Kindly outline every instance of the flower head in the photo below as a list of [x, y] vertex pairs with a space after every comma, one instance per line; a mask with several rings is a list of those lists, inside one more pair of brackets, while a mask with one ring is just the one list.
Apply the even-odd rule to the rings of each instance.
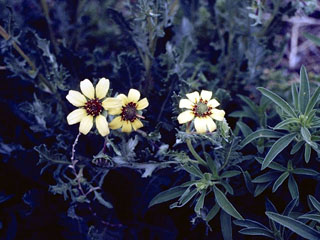
[[112, 129], [116, 129], [121, 128], [122, 132], [126, 132], [128, 133], [132, 131], [132, 129], [136, 130], [144, 126], [143, 125], [139, 118], [143, 118], [138, 111], [145, 109], [149, 104], [147, 98], [144, 98], [139, 101], [140, 97], [140, 92], [135, 89], [130, 89], [128, 95], [120, 94], [117, 97], [117, 99], [121, 99], [122, 102], [122, 106], [112, 109], [110, 109], [110, 114], [115, 115], [121, 115], [116, 117], [110, 122], [109, 127]]
[[69, 102], [73, 105], [79, 108], [71, 112], [67, 117], [67, 121], [69, 125], [75, 124], [80, 122], [79, 131], [86, 135], [90, 131], [93, 126], [94, 121], [98, 131], [102, 136], [106, 136], [109, 132], [108, 121], [107, 123], [106, 117], [102, 114], [103, 110], [108, 110], [117, 107], [121, 107], [121, 100], [114, 98], [106, 98], [110, 83], [108, 79], [104, 78], [101, 78], [95, 88], [94, 87], [90, 80], [86, 79], [80, 82], [80, 88], [82, 93], [72, 90], [71, 89], [66, 97]]
[[194, 124], [195, 128], [198, 133], [204, 133], [208, 130], [210, 132], [214, 131], [217, 127], [213, 119], [221, 122], [224, 118], [225, 112], [222, 110], [216, 109], [220, 104], [216, 99], [212, 99], [212, 92], [210, 91], [202, 90], [200, 96], [197, 91], [190, 93], [186, 94], [188, 99], [181, 99], [179, 104], [179, 108], [186, 108], [189, 109], [179, 114], [178, 119], [179, 123], [181, 124], [189, 122], [195, 119]]

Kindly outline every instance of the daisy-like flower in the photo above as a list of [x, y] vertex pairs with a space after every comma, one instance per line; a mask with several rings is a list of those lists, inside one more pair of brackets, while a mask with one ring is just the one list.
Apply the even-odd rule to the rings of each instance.
[[69, 125], [75, 124], [80, 122], [79, 131], [85, 135], [90, 131], [93, 126], [94, 122], [98, 131], [100, 135], [105, 136], [109, 134], [109, 130], [108, 123], [105, 116], [102, 114], [103, 110], [108, 110], [112, 108], [119, 107], [121, 106], [121, 100], [114, 98], [106, 98], [110, 83], [108, 79], [104, 78], [101, 78], [95, 88], [94, 87], [90, 80], [86, 79], [80, 82], [80, 87], [82, 94], [78, 91], [70, 90], [66, 97], [69, 102], [73, 105], [79, 108], [71, 112], [67, 117], [67, 121]]
[[139, 118], [143, 118], [138, 111], [145, 109], [149, 104], [147, 98], [144, 98], [139, 101], [140, 97], [140, 92], [135, 89], [130, 89], [127, 97], [123, 94], [119, 94], [116, 98], [121, 99], [122, 103], [121, 107], [110, 109], [109, 113], [113, 115], [121, 115], [116, 117], [110, 122], [109, 126], [111, 129], [115, 129], [122, 128], [120, 131], [130, 133], [132, 129], [136, 130], [144, 126], [143, 125]]
[[222, 121], [225, 115], [225, 111], [223, 110], [216, 109], [220, 104], [216, 99], [212, 99], [212, 92], [210, 91], [202, 90], [200, 96], [197, 91], [190, 93], [186, 94], [188, 99], [181, 99], [179, 104], [179, 108], [186, 108], [189, 109], [183, 112], [178, 115], [178, 120], [180, 124], [183, 124], [192, 121], [194, 118], [194, 124], [195, 128], [198, 133], [204, 133], [208, 130], [209, 132], [213, 132], [217, 127], [213, 119], [218, 121]]

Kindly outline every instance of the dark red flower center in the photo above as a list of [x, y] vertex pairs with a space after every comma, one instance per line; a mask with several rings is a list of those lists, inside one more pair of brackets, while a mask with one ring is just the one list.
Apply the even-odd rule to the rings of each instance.
[[200, 98], [199, 102], [198, 102], [193, 106], [192, 110], [195, 116], [198, 117], [203, 117], [210, 116], [212, 114], [211, 109], [212, 111], [212, 107], [210, 107], [207, 105], [208, 101], [201, 98]]
[[97, 116], [101, 113], [103, 109], [101, 101], [97, 98], [93, 99], [91, 99], [86, 102], [85, 107], [84, 107], [88, 114], [89, 115], [91, 115], [95, 117]]
[[132, 102], [129, 103], [123, 107], [122, 106], [122, 110], [121, 117], [123, 121], [127, 121], [134, 122], [134, 121], [137, 117], [137, 104]]

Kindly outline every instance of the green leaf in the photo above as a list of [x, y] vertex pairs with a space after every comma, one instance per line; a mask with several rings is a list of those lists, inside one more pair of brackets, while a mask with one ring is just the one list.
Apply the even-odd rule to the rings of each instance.
[[217, 174], [217, 169], [215, 164], [213, 160], [210, 155], [211, 154], [205, 153], [204, 155], [206, 156], [206, 160], [209, 168], [213, 174]]
[[248, 171], [244, 171], [246, 172], [243, 172], [244, 180], [247, 188], [250, 193], [252, 194], [253, 192], [254, 185], [253, 185], [251, 177]]
[[227, 213], [232, 216], [236, 218], [237, 219], [241, 219], [242, 221], [243, 217], [240, 214], [229, 201], [221, 190], [220, 190], [215, 186], [213, 186], [213, 190], [215, 195], [215, 198], [220, 207]]
[[295, 83], [291, 85], [291, 90], [293, 101], [294, 106], [297, 110], [299, 106], [298, 105], [298, 93], [296, 84]]
[[232, 229], [231, 216], [225, 212], [226, 211], [221, 210], [220, 215], [220, 224], [223, 237], [224, 240], [232, 240]]
[[248, 105], [253, 112], [258, 112], [258, 107], [252, 100], [245, 96], [238, 94], [237, 96], [244, 102]]
[[287, 178], [289, 175], [289, 173], [288, 172], [284, 172], [284, 174], [283, 172], [275, 182], [273, 186], [272, 191], [273, 192], [277, 191], [277, 190]]
[[309, 130], [307, 129], [309, 128], [303, 127], [302, 126], [300, 131], [302, 138], [303, 136], [303, 140], [311, 146], [312, 146], [317, 149], [317, 144], [311, 141], [311, 134]]
[[268, 237], [272, 239], [274, 239], [274, 238], [273, 234], [269, 231], [265, 229], [261, 228], [244, 228], [246, 229], [242, 229], [238, 232], [245, 235], [262, 236]]
[[319, 240], [320, 238], [320, 232], [318, 232], [312, 228], [305, 224], [292, 218], [287, 216], [283, 216], [279, 214], [271, 212], [266, 212], [266, 215], [272, 220], [284, 226], [294, 232], [300, 236], [310, 240]]
[[293, 117], [297, 117], [296, 113], [295, 113], [293, 108], [283, 99], [279, 96], [271, 91], [262, 87], [258, 87], [257, 89], [264, 95], [274, 102], [276, 104], [286, 113], [290, 116]]
[[165, 202], [176, 198], [182, 195], [186, 190], [186, 188], [182, 188], [181, 186], [178, 186], [171, 188], [165, 191], [161, 192], [154, 197], [149, 204], [149, 208], [154, 205], [157, 204]]
[[311, 195], [309, 195], [309, 199], [313, 207], [319, 212], [320, 212], [320, 203], [316, 198]]
[[307, 219], [312, 221], [316, 221], [316, 222], [320, 223], [320, 214], [304, 214], [304, 215], [297, 217], [300, 219]]
[[292, 199], [300, 198], [299, 197], [299, 192], [298, 185], [295, 180], [293, 176], [291, 175], [289, 176], [288, 185], [289, 191]]
[[99, 203], [108, 208], [113, 208], [112, 204], [103, 199], [103, 198], [100, 193], [99, 193], [96, 191], [94, 191], [95, 198], [97, 199]]
[[292, 173], [301, 175], [316, 176], [319, 174], [318, 172], [312, 169], [304, 168], [295, 168], [297, 169], [293, 169], [292, 172]]
[[273, 128], [274, 130], [283, 129], [287, 129], [289, 125], [297, 123], [300, 123], [300, 120], [297, 118], [290, 118], [286, 119], [279, 123]]
[[248, 144], [249, 143], [258, 138], [278, 138], [284, 135], [285, 134], [281, 133], [271, 130], [267, 129], [260, 129], [256, 131], [247, 136], [241, 143], [240, 148], [242, 148]]
[[299, 151], [302, 146], [303, 146], [305, 142], [304, 141], [300, 141], [296, 143], [292, 148], [290, 152], [291, 156], [292, 155]]
[[256, 177], [256, 178], [251, 181], [254, 183], [262, 183], [273, 182], [278, 176], [279, 178], [279, 173], [271, 171], [268, 172]]
[[303, 33], [304, 37], [305, 37], [313, 42], [315, 45], [320, 46], [320, 38], [312, 34], [307, 33]]
[[210, 221], [216, 216], [220, 209], [220, 207], [217, 202], [211, 209], [206, 217], [206, 222], [209, 222]]
[[[180, 203], [176, 205], [174, 207], [181, 207], [183, 206], [191, 200], [198, 192], [197, 188], [194, 188], [191, 192], [189, 187], [181, 196], [178, 201]], [[173, 205], [170, 206], [170, 208], [172, 208], [171, 206], [173, 206]]]
[[310, 159], [311, 152], [311, 148], [309, 144], [305, 143], [305, 150], [304, 154], [305, 162], [308, 163]]
[[267, 227], [260, 223], [249, 219], [245, 219], [243, 220], [234, 220], [233, 222], [234, 224], [242, 227], [251, 228], [262, 228], [271, 232]]
[[220, 183], [226, 190], [229, 194], [233, 195], [234, 193], [233, 189], [230, 184], [226, 181], [222, 180], [224, 181], [221, 181]]
[[305, 113], [306, 108], [308, 103], [310, 99], [310, 90], [308, 76], [306, 70], [307, 69], [303, 66], [301, 66], [300, 73], [300, 81], [299, 96], [298, 100], [299, 106], [301, 113]]
[[254, 192], [254, 197], [257, 197], [259, 195], [267, 188], [273, 183], [271, 182], [267, 182], [269, 183], [258, 184]]
[[191, 174], [196, 176], [200, 178], [204, 177], [203, 176], [203, 174], [199, 168], [194, 165], [184, 164], [182, 166], [185, 170]]
[[312, 111], [316, 104], [318, 100], [320, 93], [320, 87], [318, 87], [311, 98], [307, 105], [305, 113], [306, 116], [307, 114], [308, 118], [311, 111]]
[[296, 133], [291, 133], [289, 134], [284, 136], [275, 142], [271, 148], [263, 161], [261, 169], [262, 170], [268, 167], [269, 165], [280, 152], [285, 148], [292, 142], [296, 135]]
[[283, 215], [285, 216], [289, 216], [294, 208], [299, 203], [299, 199], [298, 197], [293, 199], [292, 199], [286, 207], [284, 211], [283, 210]]
[[[271, 169], [279, 171], [285, 171], [288, 169], [284, 167], [280, 164], [276, 162], [271, 162], [269, 166], [267, 166]], [[255, 158], [261, 165], [263, 161], [263, 158], [258, 157]]]
[[203, 190], [201, 193], [200, 197], [197, 200], [197, 202], [195, 206], [194, 210], [197, 214], [199, 217], [200, 213], [200, 210], [203, 208], [205, 196], [206, 196], [206, 190]]
[[220, 178], [230, 178], [238, 175], [242, 173], [241, 172], [236, 170], [230, 170], [232, 171], [227, 171], [223, 172], [220, 176]]
[[237, 125], [240, 129], [242, 133], [244, 136], [245, 137], [247, 137], [250, 133], [251, 135], [252, 131], [250, 127], [246, 124], [240, 121], [239, 122], [238, 120]]

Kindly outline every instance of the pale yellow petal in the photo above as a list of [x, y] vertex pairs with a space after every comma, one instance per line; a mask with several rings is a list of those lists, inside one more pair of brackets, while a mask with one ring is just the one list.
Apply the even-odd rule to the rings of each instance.
[[211, 99], [208, 103], [207, 105], [210, 107], [215, 108], [221, 104], [215, 99]]
[[185, 111], [179, 114], [177, 120], [178, 118], [178, 122], [181, 124], [191, 121], [194, 117], [194, 115], [192, 111], [190, 110], [186, 110], [188, 111]]
[[138, 90], [134, 89], [130, 89], [128, 95], [128, 101], [131, 102], [137, 103], [139, 101], [140, 97], [140, 92]]
[[148, 98], [144, 98], [138, 102], [137, 105], [137, 110], [141, 110], [147, 108], [149, 104], [149, 103], [147, 99]]
[[200, 95], [203, 100], [209, 101], [211, 99], [212, 95], [212, 91], [202, 90]]
[[195, 103], [199, 102], [200, 98], [199, 93], [197, 91], [190, 93], [186, 94], [187, 98], [193, 103]]
[[122, 127], [123, 123], [122, 119], [121, 121], [121, 116], [119, 116], [115, 118], [109, 123], [109, 127], [112, 129], [117, 129]]
[[225, 111], [223, 110], [216, 109], [212, 109], [211, 112], [213, 113], [209, 116], [216, 120], [221, 121], [223, 120], [225, 115]]
[[103, 108], [106, 110], [113, 108], [121, 108], [122, 104], [122, 101], [120, 99], [116, 98], [106, 98], [102, 103]]
[[214, 132], [212, 131], [216, 130], [217, 127], [215, 123], [212, 119], [213, 118], [207, 117], [205, 118], [207, 127], [209, 131], [210, 132]]
[[122, 108], [110, 108], [112, 109], [108, 109], [108, 114], [111, 115], [118, 115], [122, 112]]
[[181, 99], [179, 103], [179, 108], [183, 108], [192, 109], [194, 104], [188, 99]]
[[82, 118], [81, 123], [80, 121], [79, 131], [85, 135], [90, 131], [93, 125], [93, 116], [89, 115], [85, 116], [87, 117]]
[[96, 97], [100, 99], [101, 99], [105, 98], [109, 89], [110, 83], [110, 81], [109, 80], [105, 78], [101, 78], [96, 86]]
[[72, 90], [71, 89], [66, 97], [67, 100], [73, 105], [77, 107], [79, 107], [84, 106], [87, 100], [86, 99], [80, 92]]
[[202, 118], [196, 117], [194, 123], [195, 128], [198, 133], [205, 133], [207, 129], [206, 119], [204, 118]]
[[80, 108], [78, 109], [77, 109], [68, 114], [67, 119], [68, 124], [71, 125], [75, 124], [79, 122], [86, 116], [87, 116], [87, 113], [85, 109], [81, 108]]
[[82, 92], [86, 97], [90, 99], [94, 99], [94, 87], [90, 80], [86, 79], [80, 82], [80, 88]]
[[129, 103], [127, 96], [123, 94], [118, 94], [120, 95], [116, 96], [116, 98], [121, 100], [122, 102], [122, 104], [123, 106], [127, 104], [128, 103]]
[[123, 121], [122, 131], [121, 129], [122, 132], [130, 133], [132, 130], [131, 122], [129, 121]]
[[96, 117], [95, 120], [96, 127], [101, 136], [106, 136], [110, 132], [109, 130], [108, 123], [106, 119], [107, 118], [102, 115], [100, 115]]
[[143, 125], [141, 121], [139, 119], [135, 119], [132, 123], [132, 126], [134, 130], [136, 130], [142, 127], [143, 127]]

